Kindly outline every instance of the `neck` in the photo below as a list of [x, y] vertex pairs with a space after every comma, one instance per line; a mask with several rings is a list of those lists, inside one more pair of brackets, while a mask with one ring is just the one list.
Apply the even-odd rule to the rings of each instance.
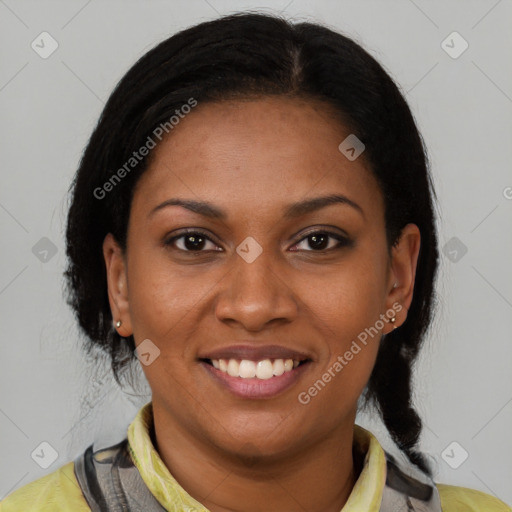
[[154, 444], [161, 458], [173, 476], [188, 493], [212, 512], [254, 512], [262, 510], [284, 510], [291, 512], [308, 510], [314, 512], [340, 512], [347, 500], [360, 472], [360, 462], [353, 450], [353, 419], [318, 441], [302, 446], [295, 451], [275, 455], [259, 454], [257, 448], [246, 450], [245, 455], [225, 452], [174, 422], [171, 415], [166, 415], [164, 409], [154, 408]]

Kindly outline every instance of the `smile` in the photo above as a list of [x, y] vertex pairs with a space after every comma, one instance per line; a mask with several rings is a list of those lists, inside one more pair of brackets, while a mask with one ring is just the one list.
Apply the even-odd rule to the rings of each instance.
[[273, 361], [269, 359], [254, 361], [245, 359], [240, 361], [233, 359], [226, 360], [222, 359], [216, 360], [214, 359], [210, 361], [215, 368], [233, 377], [247, 378], [257, 378], [263, 380], [282, 375], [283, 373], [288, 372], [300, 365], [300, 361], [291, 359], [277, 359]]
[[202, 359], [201, 364], [217, 382], [239, 397], [248, 398], [269, 398], [283, 392], [294, 384], [312, 361], [308, 359], [302, 361], [290, 359], [264, 359], [259, 361], [230, 359]]

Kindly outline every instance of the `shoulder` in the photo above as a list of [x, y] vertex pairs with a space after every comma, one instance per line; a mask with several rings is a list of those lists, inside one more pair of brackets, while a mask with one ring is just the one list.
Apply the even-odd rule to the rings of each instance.
[[436, 484], [441, 500], [442, 508], [443, 512], [512, 512], [512, 508], [497, 498], [488, 494], [476, 490], [460, 487], [441, 484]]
[[0, 502], [0, 512], [25, 512], [29, 510], [32, 512], [66, 512], [72, 510], [75, 512], [90, 512], [90, 508], [84, 498], [74, 473], [74, 462], [70, 462], [55, 471], [36, 480], [18, 489], [10, 494]]

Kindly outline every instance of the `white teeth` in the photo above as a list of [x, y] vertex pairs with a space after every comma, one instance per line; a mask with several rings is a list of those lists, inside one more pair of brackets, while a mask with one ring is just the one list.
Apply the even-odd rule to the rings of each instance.
[[266, 380], [290, 371], [298, 366], [299, 362], [292, 359], [277, 359], [273, 361], [267, 359], [256, 362], [249, 360], [241, 360], [231, 359], [227, 360], [223, 359], [211, 360], [213, 366], [223, 372], [233, 377], [247, 378], [257, 378], [262, 380]]
[[230, 359], [227, 366], [227, 372], [230, 376], [235, 377], [239, 377], [239, 364], [237, 360], [231, 359]]
[[282, 359], [278, 359], [274, 361], [273, 366], [273, 375], [278, 376], [282, 375], [285, 371], [284, 362]]
[[273, 366], [271, 361], [267, 359], [267, 360], [260, 361], [257, 363], [256, 370], [256, 377], [259, 379], [265, 380], [269, 379], [273, 377]]
[[257, 371], [255, 362], [248, 360], [242, 360], [241, 362], [240, 360], [239, 371], [239, 376], [243, 378], [254, 378], [256, 375]]

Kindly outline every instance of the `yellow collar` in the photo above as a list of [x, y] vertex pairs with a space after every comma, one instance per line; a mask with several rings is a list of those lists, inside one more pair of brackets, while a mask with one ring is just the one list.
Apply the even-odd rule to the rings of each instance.
[[[208, 512], [210, 511], [186, 492], [171, 474], [160, 457], [153, 444], [149, 433], [153, 423], [152, 401], [142, 407], [129, 427], [127, 434], [131, 456], [144, 482], [155, 497], [166, 510], [196, 512]], [[346, 503], [341, 512], [359, 512], [363, 510], [370, 512], [379, 512], [386, 475], [386, 464], [385, 453], [378, 441], [370, 432], [355, 424], [354, 429], [354, 446], [365, 456], [363, 469]]]

